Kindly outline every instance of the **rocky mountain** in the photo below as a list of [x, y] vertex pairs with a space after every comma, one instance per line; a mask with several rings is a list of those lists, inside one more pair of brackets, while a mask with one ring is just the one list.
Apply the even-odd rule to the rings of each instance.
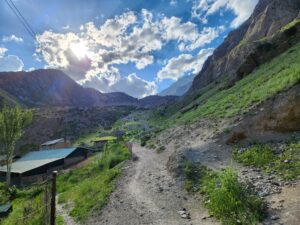
[[189, 89], [190, 88], [195, 77], [195, 75], [187, 75], [189, 76], [184, 76], [179, 79], [167, 88], [158, 94], [161, 96], [169, 96], [167, 95], [181, 96], [185, 94]]
[[170, 98], [163, 99], [163, 97], [153, 97], [149, 103], [149, 99], [139, 100], [124, 93], [119, 92], [111, 93], [103, 93], [91, 88], [85, 88], [78, 84], [61, 71], [52, 69], [42, 70], [44, 69], [27, 72], [0, 72], [0, 97], [1, 102], [5, 100], [11, 102], [18, 102], [23, 105], [30, 107], [58, 106], [81, 107], [108, 106], [120, 106], [153, 107], [161, 105], [162, 102], [169, 103]]
[[167, 95], [169, 96], [162, 96], [154, 95], [152, 96], [148, 96], [144, 98], [139, 100], [139, 106], [145, 108], [150, 108], [154, 106], [159, 107], [159, 106], [168, 105], [172, 103], [173, 103], [179, 99], [179, 97], [175, 96]]
[[[280, 35], [282, 29], [288, 24], [299, 18], [300, 4], [300, 0], [288, 0], [284, 1], [280, 0], [260, 0], [255, 9], [251, 17], [242, 25], [237, 29], [231, 32], [225, 40], [214, 52], [212, 56], [208, 58], [199, 74], [196, 77], [190, 89], [187, 94], [189, 96], [196, 96], [200, 89], [219, 79], [226, 79], [232, 82], [242, 78], [239, 72], [244, 63], [249, 64], [249, 57], [259, 55], [262, 51], [265, 52], [277, 46], [268, 46], [268, 39]], [[290, 46], [286, 45], [287, 48], [279, 48], [279, 51], [275, 51], [265, 59], [263, 58], [260, 63], [255, 63], [255, 56], [251, 59], [254, 63], [254, 67], [266, 62], [275, 56], [280, 54]], [[277, 38], [284, 40], [288, 38], [287, 36]], [[254, 69], [252, 64], [252, 69]]]

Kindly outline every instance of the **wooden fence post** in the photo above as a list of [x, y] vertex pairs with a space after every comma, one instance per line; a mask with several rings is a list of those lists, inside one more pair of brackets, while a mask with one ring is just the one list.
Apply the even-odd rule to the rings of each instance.
[[55, 225], [55, 220], [56, 212], [55, 214], [56, 208], [56, 181], [57, 171], [53, 171], [52, 174], [52, 183], [51, 200], [51, 210], [50, 221], [50, 225]]

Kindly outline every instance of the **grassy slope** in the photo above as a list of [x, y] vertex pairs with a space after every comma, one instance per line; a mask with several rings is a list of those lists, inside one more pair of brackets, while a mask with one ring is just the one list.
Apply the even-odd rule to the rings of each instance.
[[254, 166], [259, 167], [263, 169], [268, 172], [269, 171], [275, 171], [276, 175], [281, 178], [285, 180], [292, 180], [300, 178], [300, 141], [295, 141], [297, 142], [292, 142], [287, 145], [280, 154], [276, 154], [276, 151], [267, 145], [255, 145], [251, 146], [244, 151], [240, 153], [237, 149], [234, 153], [234, 159], [243, 164], [247, 166]]
[[121, 143], [109, 143], [103, 154], [99, 154], [89, 159], [88, 164], [83, 167], [74, 170], [59, 177], [58, 180], [59, 203], [66, 203], [70, 210], [70, 215], [74, 217], [77, 220], [81, 222], [85, 221], [94, 210], [100, 210], [106, 203], [110, 193], [113, 191], [117, 177], [121, 172], [122, 162], [129, 158], [130, 154], [127, 148]]
[[45, 214], [43, 196], [44, 198], [44, 190], [42, 186], [36, 185], [28, 188], [22, 189], [15, 189], [13, 196], [11, 198], [4, 188], [4, 185], [0, 185], [0, 193], [1, 195], [0, 200], [0, 204], [10, 202], [12, 202], [13, 206], [13, 211], [8, 215], [10, 216], [3, 218], [5, 219], [0, 220], [0, 225], [39, 225], [44, 223], [44, 216]]
[[8, 106], [13, 106], [20, 105], [16, 99], [12, 96], [6, 92], [4, 90], [0, 89], [0, 107], [1, 107], [5, 104], [10, 105]]
[[[57, 184], [58, 193], [60, 193], [59, 198], [59, 203], [66, 203], [69, 207], [71, 216], [81, 222], [84, 221], [93, 210], [98, 210], [102, 208], [107, 201], [109, 194], [113, 191], [117, 176], [121, 173], [122, 165], [121, 163], [129, 158], [130, 154], [127, 148], [121, 143], [110, 143], [104, 153], [96, 155], [88, 159], [87, 163], [81, 167], [58, 177]], [[23, 189], [16, 189], [13, 199], [5, 190], [4, 184], [0, 183], [0, 205], [11, 201], [13, 204], [13, 211], [4, 219], [0, 220], [0, 225], [37, 225], [44, 224], [44, 189], [42, 185], [36, 185]], [[57, 216], [57, 224], [64, 224], [63, 219], [59, 216]]]
[[183, 114], [179, 113], [176, 114], [177, 118], [177, 122], [181, 123], [190, 122], [200, 118], [207, 117], [221, 118], [234, 116], [245, 111], [252, 105], [262, 102], [280, 92], [290, 88], [300, 82], [300, 43], [287, 51], [270, 62], [261, 66], [254, 72], [238, 82], [232, 87], [226, 90], [218, 91], [218, 86], [214, 87], [208, 92], [210, 94], [204, 94], [197, 99], [196, 102], [203, 102], [198, 107]]

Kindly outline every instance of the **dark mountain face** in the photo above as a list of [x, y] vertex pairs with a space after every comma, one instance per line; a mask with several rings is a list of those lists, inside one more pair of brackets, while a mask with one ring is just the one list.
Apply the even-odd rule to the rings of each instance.
[[[0, 88], [16, 98], [17, 100], [25, 105], [32, 107], [47, 106], [79, 106], [83, 107], [96, 106], [101, 106], [113, 104], [117, 104], [116, 99], [110, 99], [111, 103], [107, 96], [93, 89], [83, 88], [62, 72], [58, 70], [37, 70], [30, 72], [15, 72], [17, 73], [6, 72], [0, 74]], [[135, 99], [129, 96], [126, 96], [129, 102], [135, 102]]]
[[215, 50], [213, 55], [206, 61], [200, 73], [195, 78], [191, 88], [188, 92], [188, 96], [192, 96], [197, 94], [198, 90], [202, 88], [221, 77], [227, 77], [228, 79], [233, 81], [239, 78], [239, 76], [237, 72], [241, 65], [246, 61], [248, 56], [252, 54], [257, 48], [257, 43], [262, 41], [267, 38], [270, 38], [278, 33], [280, 29], [284, 27], [287, 24], [291, 22], [299, 15], [300, 7], [300, 0], [260, 0], [252, 15], [244, 24], [234, 31], [232, 31], [221, 45]]
[[124, 93], [118, 92], [105, 94], [91, 88], [85, 88], [78, 84], [61, 71], [50, 69], [45, 70], [39, 70], [28, 72], [0, 72], [0, 93], [3, 98], [8, 98], [7, 96], [26, 106], [31, 107], [58, 106], [83, 107], [104, 106], [119, 106], [154, 107], [159, 106], [163, 103], [169, 103], [169, 98], [164, 99], [164, 97], [152, 98], [152, 101], [145, 100], [139, 100]]

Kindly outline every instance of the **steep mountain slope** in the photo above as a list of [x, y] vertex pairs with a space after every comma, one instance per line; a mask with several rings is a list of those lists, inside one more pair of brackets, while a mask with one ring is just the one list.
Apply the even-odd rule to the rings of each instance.
[[257, 41], [261, 41], [276, 34], [287, 24], [294, 20], [298, 16], [300, 9], [300, 0], [289, 0], [285, 1], [279, 0], [260, 0], [251, 17], [240, 27], [236, 30], [230, 33], [222, 45], [221, 45], [215, 50], [213, 55], [206, 61], [200, 73], [196, 77], [191, 88], [188, 93], [189, 96], [196, 96], [199, 90], [219, 78], [224, 77], [231, 81], [239, 79], [237, 72], [239, 68], [245, 61], [250, 54], [257, 49]]
[[163, 103], [170, 103], [170, 98], [162, 99], [165, 97], [153, 97], [150, 103], [149, 99], [143, 100], [139, 100], [121, 92], [111, 93], [101, 93], [95, 89], [82, 87], [61, 71], [50, 69], [46, 70], [37, 70], [29, 72], [0, 72], [0, 89], [4, 95], [3, 99], [17, 101], [22, 104], [29, 107], [59, 106], [82, 107], [107, 106], [129, 106], [146, 107], [154, 107], [159, 106]]
[[171, 95], [165, 96], [161, 96], [155, 95], [153, 96], [148, 96], [144, 98], [139, 100], [139, 106], [145, 108], [150, 108], [154, 106], [159, 107], [159, 106], [168, 105], [177, 101], [178, 99], [178, 97], [176, 96], [169, 96]]
[[[119, 100], [111, 96], [108, 102], [108, 97], [96, 90], [84, 88], [75, 82], [62, 72], [58, 70], [37, 70], [30, 72], [18, 72], [14, 73], [8, 72], [4, 72], [0, 74], [0, 88], [16, 98], [20, 102], [25, 105], [34, 107], [39, 106], [73, 106], [77, 107], [80, 106], [84, 107], [91, 106], [103, 106], [109, 104], [114, 104], [118, 103], [122, 104], [122, 102], [116, 102]], [[126, 96], [129, 102], [135, 103], [135, 99], [129, 96]]]
[[160, 96], [169, 96], [167, 95], [181, 96], [185, 94], [189, 89], [190, 88], [195, 77], [195, 75], [187, 75], [189, 76], [185, 76], [179, 79], [171, 85], [171, 86], [159, 93]]

